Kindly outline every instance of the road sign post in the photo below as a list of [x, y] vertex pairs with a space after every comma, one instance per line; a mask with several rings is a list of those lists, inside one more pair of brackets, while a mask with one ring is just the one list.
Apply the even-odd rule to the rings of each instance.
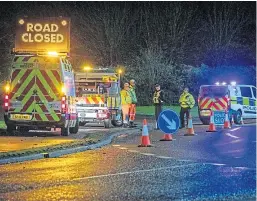
[[165, 110], [161, 112], [158, 118], [158, 123], [160, 130], [166, 134], [176, 134], [177, 130], [178, 130], [180, 125], [180, 121], [178, 116], [175, 111], [169, 110]]

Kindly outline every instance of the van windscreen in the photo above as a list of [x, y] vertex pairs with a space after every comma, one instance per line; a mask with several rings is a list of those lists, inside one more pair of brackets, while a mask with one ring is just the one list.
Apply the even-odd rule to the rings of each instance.
[[204, 86], [200, 88], [200, 96], [203, 97], [222, 97], [228, 94], [228, 87], [226, 86]]

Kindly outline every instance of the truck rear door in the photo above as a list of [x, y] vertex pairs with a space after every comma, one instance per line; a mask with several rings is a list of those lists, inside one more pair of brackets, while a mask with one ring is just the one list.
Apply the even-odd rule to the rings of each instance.
[[35, 97], [34, 112], [34, 120], [37, 121], [60, 121], [61, 115], [61, 92], [62, 84], [61, 80], [60, 71], [56, 70], [36, 69], [35, 72], [35, 82], [34, 93]]
[[31, 69], [24, 69], [18, 68], [13, 70], [11, 78], [11, 82], [10, 101], [10, 105], [9, 109], [10, 119], [18, 121], [21, 121], [32, 120], [33, 116], [34, 106], [35, 95], [34, 97], [35, 81], [35, 70]]
[[212, 85], [210, 86], [203, 86], [200, 88], [199, 101], [199, 109], [202, 110], [208, 110], [217, 111], [224, 110], [228, 109], [228, 87], [226, 86], [218, 86]]

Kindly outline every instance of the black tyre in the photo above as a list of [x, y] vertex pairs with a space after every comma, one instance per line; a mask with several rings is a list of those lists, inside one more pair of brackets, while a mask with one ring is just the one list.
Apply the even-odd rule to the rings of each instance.
[[12, 135], [14, 135], [15, 129], [16, 131], [16, 126], [15, 126], [12, 124], [7, 124], [7, 134]]
[[19, 130], [21, 134], [25, 134], [29, 132], [29, 128], [27, 127], [20, 127]]
[[122, 115], [123, 117], [122, 113], [122, 111], [120, 115], [122, 116], [120, 116], [120, 120], [111, 120], [111, 124], [115, 127], [121, 127], [123, 124]]
[[79, 122], [79, 126], [85, 126], [87, 124], [84, 122]]
[[65, 126], [61, 128], [61, 136], [69, 136], [70, 132], [69, 126], [69, 122], [68, 125], [65, 129]]
[[206, 119], [200, 119], [203, 124], [205, 125], [209, 125], [210, 124], [210, 120]]
[[79, 129], [79, 122], [77, 118], [76, 122], [75, 127], [69, 128], [70, 133], [73, 134], [77, 134]]
[[235, 124], [240, 124], [241, 117], [242, 115], [242, 113], [239, 109], [234, 115], [233, 113], [234, 117], [233, 115], [234, 119]]
[[110, 120], [109, 119], [105, 119], [104, 122], [104, 127], [106, 128], [110, 128]]
[[123, 121], [121, 120], [113, 120], [112, 119], [111, 124], [116, 127], [121, 127], [123, 125]]

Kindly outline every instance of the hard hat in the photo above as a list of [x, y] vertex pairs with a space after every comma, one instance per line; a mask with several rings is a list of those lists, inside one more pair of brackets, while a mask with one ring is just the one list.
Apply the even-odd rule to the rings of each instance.
[[130, 83], [135, 83], [135, 81], [136, 80], [132, 79], [131, 78]]

